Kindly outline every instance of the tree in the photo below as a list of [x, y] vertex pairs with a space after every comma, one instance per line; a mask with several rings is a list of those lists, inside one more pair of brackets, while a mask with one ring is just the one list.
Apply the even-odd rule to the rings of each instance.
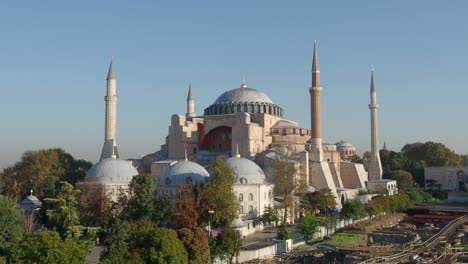
[[271, 223], [273, 223], [277, 224], [277, 223], [279, 220], [278, 213], [276, 209], [269, 207], [268, 207], [264, 210], [264, 214], [260, 217], [262, 218], [260, 219], [264, 226], [268, 224], [271, 225]]
[[193, 186], [188, 183], [183, 183], [177, 187], [176, 199], [176, 203], [172, 210], [172, 215], [173, 223], [180, 227], [186, 227], [192, 229], [197, 226], [197, 222], [201, 215], [209, 211], [209, 208], [206, 202], [206, 189], [201, 185], [197, 185]]
[[301, 222], [298, 227], [299, 232], [303, 235], [306, 243], [308, 243], [313, 239], [314, 235], [314, 234], [318, 232], [319, 222], [319, 221], [315, 216], [315, 215], [309, 212], [305, 214], [305, 215], [301, 220]]
[[384, 175], [384, 178], [389, 179], [396, 180], [398, 188], [403, 191], [409, 188], [410, 188], [414, 187], [414, 183], [412, 175], [408, 172], [403, 170], [395, 170], [388, 173], [390, 174]]
[[310, 212], [314, 212], [318, 210], [322, 212], [326, 211], [329, 208], [335, 208], [337, 205], [335, 196], [330, 188], [324, 188], [311, 193], [306, 193], [302, 203], [304, 208]]
[[286, 240], [290, 238], [289, 232], [287, 228], [287, 226], [284, 222], [277, 226], [277, 239], [284, 240]]
[[219, 234], [217, 238], [218, 256], [219, 257], [223, 260], [228, 260], [230, 264], [231, 263], [233, 258], [239, 255], [240, 251], [241, 243], [239, 233], [235, 230], [228, 228], [226, 228]]
[[112, 216], [112, 207], [113, 203], [108, 194], [105, 187], [101, 184], [91, 182], [87, 182], [87, 184], [78, 184], [77, 188], [79, 191], [78, 197], [79, 207], [79, 218], [81, 223], [88, 226], [106, 226], [110, 223]]
[[300, 186], [300, 181], [296, 179], [298, 171], [295, 160], [293, 156], [292, 152], [287, 149], [276, 149], [276, 155], [273, 161], [273, 178], [275, 186], [275, 193], [282, 197], [282, 202], [281, 206], [284, 211], [283, 218], [283, 222], [286, 222], [288, 217], [288, 209], [293, 207], [294, 197], [293, 198], [294, 193]]
[[353, 224], [354, 226], [354, 221], [364, 217], [366, 214], [365, 208], [363, 204], [358, 200], [356, 199], [352, 199], [354, 200], [350, 200], [344, 204], [342, 209], [340, 213], [340, 217], [343, 219], [351, 219], [353, 220]]
[[22, 235], [22, 227], [23, 223], [22, 218], [22, 214], [13, 200], [7, 197], [0, 197], [0, 256], [5, 255], [11, 249], [12, 245], [20, 240]]
[[46, 263], [50, 264], [73, 263], [85, 263], [86, 256], [88, 252], [87, 245], [73, 238], [69, 237], [63, 240], [60, 236], [58, 232], [47, 230], [40, 230], [29, 235], [23, 240], [19, 242], [15, 248], [11, 258], [11, 263]]
[[184, 245], [184, 246], [187, 251], [188, 255], [189, 263], [194, 264], [201, 264], [210, 263], [210, 249], [207, 236], [203, 229], [198, 227], [192, 230], [188, 228], [183, 228], [178, 231], [178, 236]]
[[145, 174], [141, 174], [133, 177], [129, 185], [130, 193], [130, 197], [128, 208], [130, 218], [135, 220], [145, 218], [145, 217], [151, 219], [154, 205], [154, 193], [156, 189], [157, 179], [151, 175]]
[[129, 231], [130, 227], [128, 222], [118, 220], [111, 228], [112, 232], [110, 237], [104, 241], [106, 248], [101, 254], [100, 260], [110, 263], [126, 263], [130, 259], [130, 255], [128, 243], [130, 239], [130, 233]]
[[384, 208], [383, 205], [376, 200], [373, 199], [366, 204], [365, 205], [365, 210], [367, 213], [371, 222], [372, 222], [372, 219], [374, 216], [382, 214], [384, 212]]
[[238, 217], [239, 204], [237, 198], [232, 188], [235, 182], [237, 182], [237, 178], [232, 168], [227, 163], [225, 158], [219, 157], [212, 162], [211, 167], [214, 172], [211, 178], [210, 184], [207, 187], [206, 195], [207, 199], [207, 206], [214, 211], [212, 218], [214, 225], [228, 226]]
[[402, 152], [407, 156], [409, 160], [414, 161], [412, 162], [424, 161], [427, 166], [461, 166], [461, 157], [448, 148], [443, 144], [429, 141], [424, 143], [416, 142], [418, 143], [407, 144], [402, 148]]
[[30, 189], [34, 190], [36, 196], [40, 199], [54, 196], [50, 192], [54, 190], [54, 184], [58, 181], [67, 181], [73, 184], [77, 181], [83, 179], [87, 171], [93, 165], [89, 162], [81, 160], [75, 160], [72, 156], [61, 149], [46, 149], [48, 150], [26, 151], [18, 162], [4, 170], [0, 175], [0, 181], [3, 181], [4, 186], [8, 186], [8, 188], [3, 188], [2, 192], [7, 196], [9, 196], [17, 200], [27, 195]]
[[78, 203], [76, 197], [79, 191], [74, 189], [74, 188], [70, 183], [66, 182], [61, 182], [62, 185], [59, 193], [56, 198], [48, 198], [44, 200], [44, 207], [46, 211], [47, 220], [46, 223], [48, 227], [53, 228], [57, 228], [58, 232], [63, 236], [73, 227], [79, 225], [79, 219], [77, 213], [77, 207]]

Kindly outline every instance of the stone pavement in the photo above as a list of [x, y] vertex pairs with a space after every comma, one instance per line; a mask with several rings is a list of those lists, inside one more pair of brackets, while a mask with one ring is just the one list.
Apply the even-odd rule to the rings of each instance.
[[94, 246], [94, 247], [91, 251], [91, 252], [86, 258], [86, 263], [89, 264], [98, 264], [99, 262], [100, 253], [104, 250], [104, 248], [106, 247], [97, 245], [98, 246]]
[[[276, 231], [276, 227], [272, 227], [274, 228], [269, 228], [264, 230], [260, 232], [255, 233], [245, 237], [245, 238], [241, 239], [242, 245], [241, 251], [242, 250], [254, 250], [268, 246], [274, 244], [274, 239], [275, 241], [277, 233]], [[294, 226], [288, 226], [288, 230], [290, 235], [297, 232], [296, 229], [296, 225], [292, 225]]]

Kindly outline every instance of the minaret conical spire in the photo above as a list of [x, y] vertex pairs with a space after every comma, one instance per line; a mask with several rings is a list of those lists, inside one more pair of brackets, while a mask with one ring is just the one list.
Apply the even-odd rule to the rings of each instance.
[[195, 100], [193, 95], [192, 94], [192, 83], [190, 80], [189, 86], [187, 98], [187, 109], [186, 116], [187, 118], [191, 118], [196, 116], [195, 109]]
[[113, 57], [109, 66], [109, 68], [107, 78], [107, 80], [116, 80], [115, 69], [114, 71]]
[[314, 37], [314, 48], [313, 57], [312, 72], [320, 72], [319, 65], [318, 57], [317, 44], [317, 40], [315, 35]]

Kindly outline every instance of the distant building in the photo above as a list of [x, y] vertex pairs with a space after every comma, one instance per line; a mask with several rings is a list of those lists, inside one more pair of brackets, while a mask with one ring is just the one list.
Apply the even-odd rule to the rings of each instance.
[[[445, 191], [464, 192], [468, 192], [468, 167], [460, 167], [444, 166], [442, 167], [427, 167], [424, 169], [425, 185], [425, 190], [438, 190]], [[432, 182], [432, 180], [436, 182]]]

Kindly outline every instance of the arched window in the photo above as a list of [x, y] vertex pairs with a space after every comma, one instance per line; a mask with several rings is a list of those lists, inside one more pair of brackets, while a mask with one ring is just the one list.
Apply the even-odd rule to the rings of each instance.
[[193, 182], [193, 181], [191, 177], [187, 177], [185, 181], [187, 182], [185, 183], [192, 184]]
[[272, 193], [271, 189], [268, 193], [268, 199], [271, 200], [272, 198]]
[[249, 193], [249, 201], [253, 201], [253, 194], [251, 193]]
[[168, 185], [172, 184], [171, 183], [171, 181], [169, 177], [168, 176], [165, 180], [165, 184]]
[[240, 214], [244, 214], [244, 207], [242, 206], [240, 206], [239, 210]]
[[242, 202], [243, 200], [243, 196], [242, 192], [239, 196], [239, 202]]
[[243, 176], [240, 180], [240, 183], [243, 184], [247, 184], [248, 182], [246, 178], [244, 177]]
[[249, 207], [249, 211], [247, 212], [252, 213], [253, 213], [253, 207], [251, 204]]

